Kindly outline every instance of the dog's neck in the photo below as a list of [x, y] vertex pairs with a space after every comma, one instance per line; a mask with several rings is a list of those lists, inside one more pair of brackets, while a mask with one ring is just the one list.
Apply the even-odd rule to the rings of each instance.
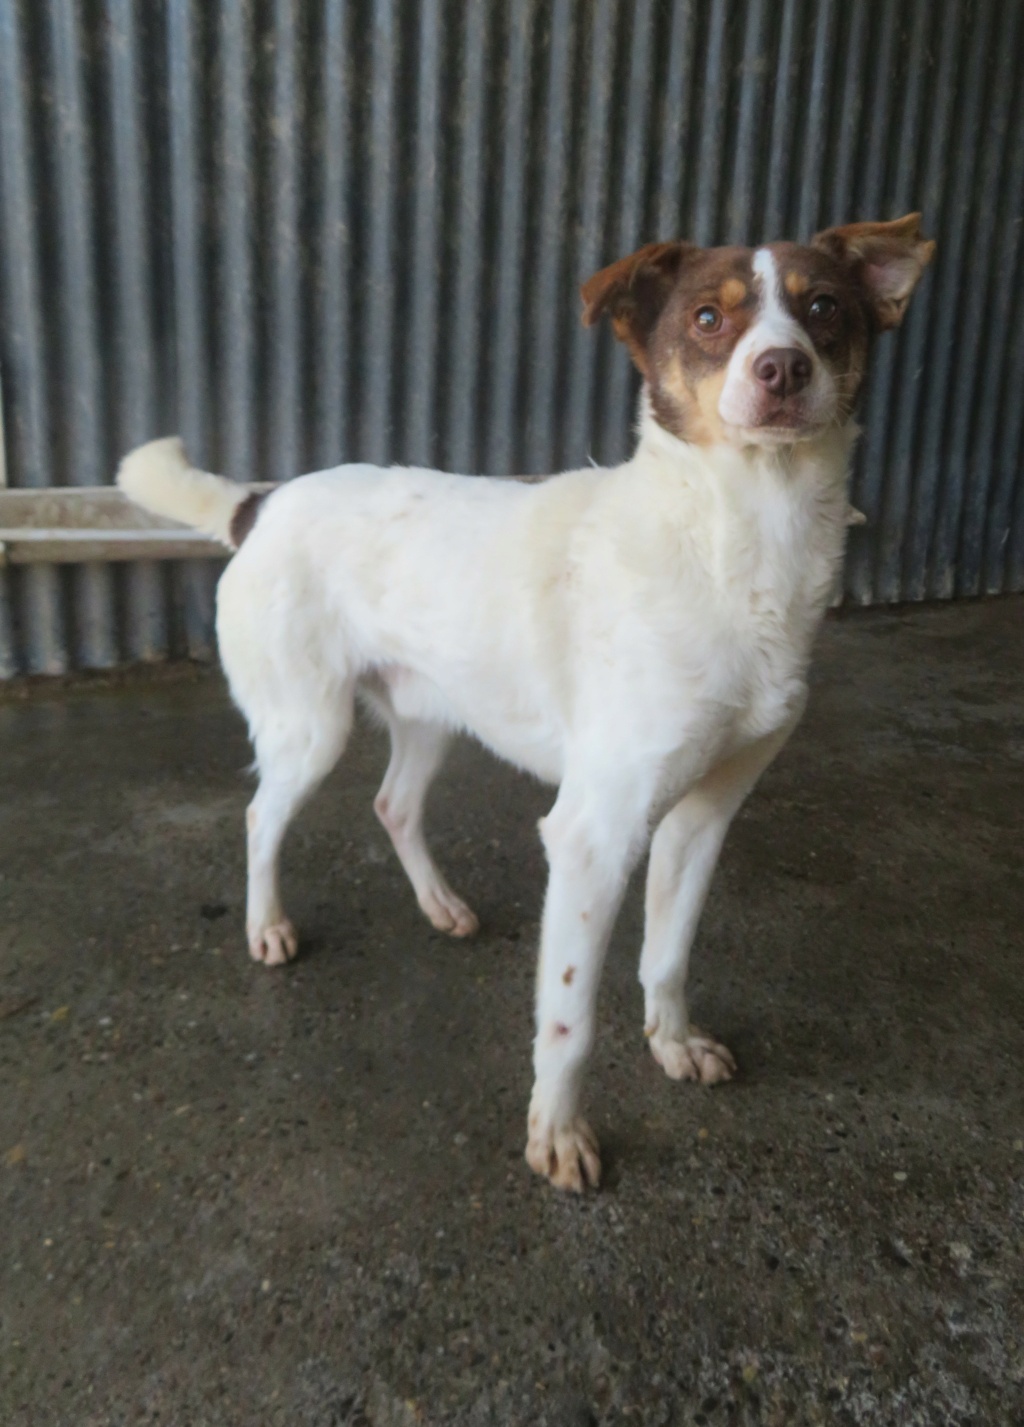
[[836, 589], [845, 546], [849, 507], [846, 492], [850, 455], [858, 430], [853, 422], [811, 439], [780, 448], [740, 447], [726, 444], [700, 445], [680, 440], [657, 423], [645, 393], [641, 405], [638, 445], [631, 464], [678, 489], [682, 517], [689, 533], [690, 547], [702, 562], [722, 599], [737, 597], [745, 609], [752, 589], [762, 604], [792, 621], [801, 632], [798, 643], [809, 648], [809, 640]]

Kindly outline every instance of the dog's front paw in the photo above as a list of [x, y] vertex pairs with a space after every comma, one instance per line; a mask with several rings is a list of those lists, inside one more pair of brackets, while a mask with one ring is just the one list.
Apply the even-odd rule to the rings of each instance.
[[539, 1113], [533, 1112], [530, 1116], [526, 1160], [532, 1170], [549, 1180], [557, 1188], [581, 1194], [587, 1188], [598, 1188], [600, 1180], [601, 1167], [598, 1143], [592, 1131], [584, 1120], [576, 1118], [563, 1128], [557, 1128], [549, 1121], [544, 1121]]
[[271, 924], [248, 932], [249, 951], [252, 958], [269, 966], [283, 965], [295, 958], [298, 948], [298, 938], [294, 927], [286, 917]]
[[435, 928], [459, 938], [472, 936], [479, 930], [479, 921], [475, 914], [458, 896], [445, 886], [431, 888], [420, 900], [421, 908]]
[[728, 1048], [692, 1027], [687, 1035], [680, 1039], [660, 1034], [657, 1030], [649, 1036], [649, 1044], [654, 1058], [670, 1078], [677, 1080], [686, 1079], [709, 1085], [729, 1080], [738, 1071], [735, 1060]]

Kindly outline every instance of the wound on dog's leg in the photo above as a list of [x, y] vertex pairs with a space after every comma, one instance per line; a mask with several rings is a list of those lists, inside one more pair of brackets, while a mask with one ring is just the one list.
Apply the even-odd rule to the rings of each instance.
[[596, 825], [614, 830], [612, 836], [594, 840], [591, 803], [580, 803], [563, 791], [553, 810], [539, 824], [551, 871], [544, 912], [537, 989], [537, 1034], [534, 1047], [535, 1083], [530, 1107], [527, 1162], [558, 1187], [578, 1192], [599, 1182], [600, 1160], [596, 1139], [578, 1111], [582, 1078], [594, 1038], [597, 991], [610, 928], [623, 891], [634, 847], [631, 829], [641, 824], [643, 809], [633, 809], [631, 787], [625, 809], [619, 803]]

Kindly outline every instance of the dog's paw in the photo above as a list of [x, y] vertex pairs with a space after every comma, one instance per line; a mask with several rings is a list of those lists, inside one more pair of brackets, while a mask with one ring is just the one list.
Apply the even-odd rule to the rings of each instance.
[[735, 1060], [728, 1048], [692, 1027], [684, 1039], [662, 1036], [656, 1031], [649, 1038], [650, 1049], [655, 1059], [670, 1078], [677, 1080], [692, 1080], [709, 1086], [731, 1079], [738, 1069]]
[[289, 919], [283, 918], [277, 922], [249, 932], [248, 941], [250, 954], [253, 959], [269, 966], [283, 965], [295, 958], [298, 948], [298, 941], [296, 932]]
[[479, 924], [477, 916], [460, 898], [447, 887], [430, 890], [423, 898], [420, 905], [426, 916], [435, 928], [460, 938], [468, 937], [478, 932]]
[[556, 1129], [550, 1122], [544, 1123], [539, 1114], [531, 1113], [528, 1140], [525, 1157], [531, 1169], [548, 1180], [557, 1188], [581, 1194], [587, 1188], [598, 1188], [600, 1181], [601, 1167], [598, 1143], [590, 1127], [581, 1119], [575, 1119], [566, 1128]]

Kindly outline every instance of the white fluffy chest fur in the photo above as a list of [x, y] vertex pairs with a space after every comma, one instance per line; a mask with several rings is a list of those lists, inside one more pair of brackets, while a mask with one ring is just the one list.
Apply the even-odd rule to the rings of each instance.
[[814, 442], [780, 450], [685, 447], [651, 422], [646, 426], [644, 447], [662, 464], [667, 477], [685, 468], [674, 514], [683, 539], [682, 578], [692, 586], [684, 607], [678, 608], [678, 636], [699, 651], [701, 694], [735, 710], [734, 731], [741, 740], [763, 735], [781, 724], [801, 697], [811, 644], [836, 583], [845, 541], [846, 475], [853, 430], [835, 432]]
[[551, 781], [560, 781], [580, 740], [604, 745], [609, 756], [671, 764], [676, 750], [686, 747], [686, 774], [787, 721], [800, 701], [811, 639], [826, 605], [841, 555], [849, 432], [840, 432], [786, 453], [701, 449], [677, 441], [645, 416], [637, 454], [620, 468], [567, 473], [538, 485], [355, 466], [303, 478], [278, 491], [220, 583], [219, 623], [244, 626], [253, 579], [263, 586], [261, 623], [252, 638], [275, 645], [266, 616], [280, 623], [281, 648], [302, 648], [329, 682], [359, 677], [370, 687], [384, 682], [399, 713], [464, 727], [510, 760]]

